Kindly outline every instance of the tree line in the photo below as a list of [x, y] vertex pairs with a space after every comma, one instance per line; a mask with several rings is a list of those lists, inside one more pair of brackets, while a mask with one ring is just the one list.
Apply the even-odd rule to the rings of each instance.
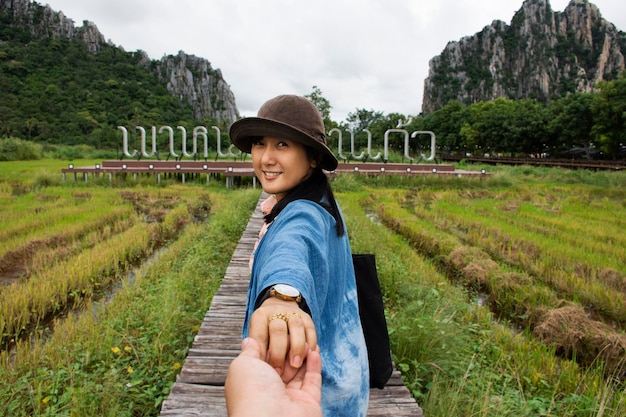
[[[355, 143], [360, 149], [366, 146], [367, 136], [363, 131], [366, 127], [371, 132], [375, 143], [382, 147], [382, 139], [386, 130], [396, 128], [400, 124], [405, 124], [403, 128], [409, 131], [431, 131], [436, 134], [438, 151], [458, 155], [502, 156], [571, 157], [614, 159], [626, 159], [626, 71], [617, 80], [599, 82], [596, 92], [571, 94], [543, 103], [530, 99], [516, 100], [503, 98], [466, 105], [456, 100], [449, 101], [446, 106], [430, 114], [411, 117], [397, 113], [385, 114], [372, 110], [360, 109], [348, 114], [345, 122], [337, 123], [329, 119], [331, 106], [316, 85], [308, 96], [321, 110], [328, 130], [334, 127], [355, 132]], [[330, 137], [331, 146], [336, 146], [336, 138]], [[394, 145], [401, 150], [400, 140], [395, 140]], [[414, 143], [415, 150], [420, 147], [419, 143]]]

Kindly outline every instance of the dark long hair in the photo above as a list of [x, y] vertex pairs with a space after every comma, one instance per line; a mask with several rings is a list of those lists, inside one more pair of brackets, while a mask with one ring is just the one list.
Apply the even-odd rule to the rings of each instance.
[[309, 177], [294, 188], [273, 207], [272, 211], [264, 217], [266, 223], [272, 222], [276, 217], [290, 202], [301, 199], [312, 201], [319, 204], [323, 207], [332, 215], [336, 222], [336, 230], [337, 236], [343, 236], [345, 232], [345, 227], [336, 201], [331, 187], [327, 177], [321, 168], [317, 167]]

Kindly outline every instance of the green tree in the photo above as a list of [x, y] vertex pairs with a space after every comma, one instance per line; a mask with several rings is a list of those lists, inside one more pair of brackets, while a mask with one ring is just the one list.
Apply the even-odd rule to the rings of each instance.
[[593, 93], [579, 93], [575, 94], [571, 94], [563, 98], [553, 101], [546, 109], [547, 128], [546, 145], [550, 152], [557, 155], [573, 148], [590, 148], [592, 140], [592, 132], [594, 121], [592, 110], [592, 105], [594, 98]]
[[465, 154], [468, 145], [462, 141], [464, 137], [461, 134], [463, 127], [467, 122], [469, 115], [469, 111], [468, 107], [457, 100], [452, 100], [444, 107], [424, 117], [420, 122], [421, 130], [425, 130], [434, 132], [436, 136], [437, 146], [445, 152]]
[[467, 142], [469, 152], [477, 154], [508, 154], [512, 156], [518, 154], [532, 154], [541, 153], [544, 149], [543, 140], [546, 134], [544, 108], [542, 104], [530, 99], [520, 100], [513, 100], [501, 98], [492, 101], [476, 103], [470, 106], [469, 117], [461, 130], [462, 136]]
[[594, 97], [592, 105], [592, 112], [594, 120], [594, 124], [592, 131], [594, 141], [603, 152], [613, 158], [618, 158], [621, 150], [626, 142], [626, 72], [620, 78], [614, 81], [606, 82], [600, 82], [598, 86], [599, 92]]
[[361, 131], [379, 123], [385, 123], [386, 121], [383, 113], [372, 109], [371, 110], [361, 109], [357, 108], [355, 112], [348, 113], [346, 120], [350, 129], [354, 131]]
[[308, 99], [317, 107], [320, 112], [322, 116], [324, 121], [326, 135], [332, 128], [337, 127], [337, 123], [333, 122], [331, 119], [330, 113], [332, 109], [332, 107], [328, 99], [325, 98], [321, 90], [318, 86], [313, 86], [311, 93], [304, 96]]
[[512, 151], [526, 155], [538, 155], [544, 152], [546, 148], [545, 140], [547, 132], [547, 125], [545, 117], [545, 105], [535, 100], [526, 99], [522, 100], [508, 100], [511, 106], [512, 120], [510, 134], [512, 140], [511, 147]]

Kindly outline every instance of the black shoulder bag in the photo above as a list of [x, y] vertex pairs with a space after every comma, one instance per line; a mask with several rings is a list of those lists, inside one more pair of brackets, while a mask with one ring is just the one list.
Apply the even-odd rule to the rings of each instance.
[[383, 389], [393, 372], [393, 368], [388, 331], [384, 311], [382, 295], [378, 278], [374, 254], [352, 254], [355, 273], [360, 317], [368, 353], [368, 358], [370, 374], [370, 387]]

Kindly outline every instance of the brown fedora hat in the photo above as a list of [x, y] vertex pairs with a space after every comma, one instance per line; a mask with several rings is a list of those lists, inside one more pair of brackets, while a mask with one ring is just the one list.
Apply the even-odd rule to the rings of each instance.
[[337, 159], [326, 143], [325, 128], [321, 114], [314, 104], [304, 97], [293, 95], [280, 95], [265, 102], [259, 110], [256, 117], [249, 117], [238, 120], [231, 125], [229, 135], [232, 143], [244, 152], [250, 153], [253, 139], [268, 136], [293, 140], [310, 147], [320, 152], [322, 156], [320, 167], [328, 171], [332, 171], [336, 169], [338, 163]]

